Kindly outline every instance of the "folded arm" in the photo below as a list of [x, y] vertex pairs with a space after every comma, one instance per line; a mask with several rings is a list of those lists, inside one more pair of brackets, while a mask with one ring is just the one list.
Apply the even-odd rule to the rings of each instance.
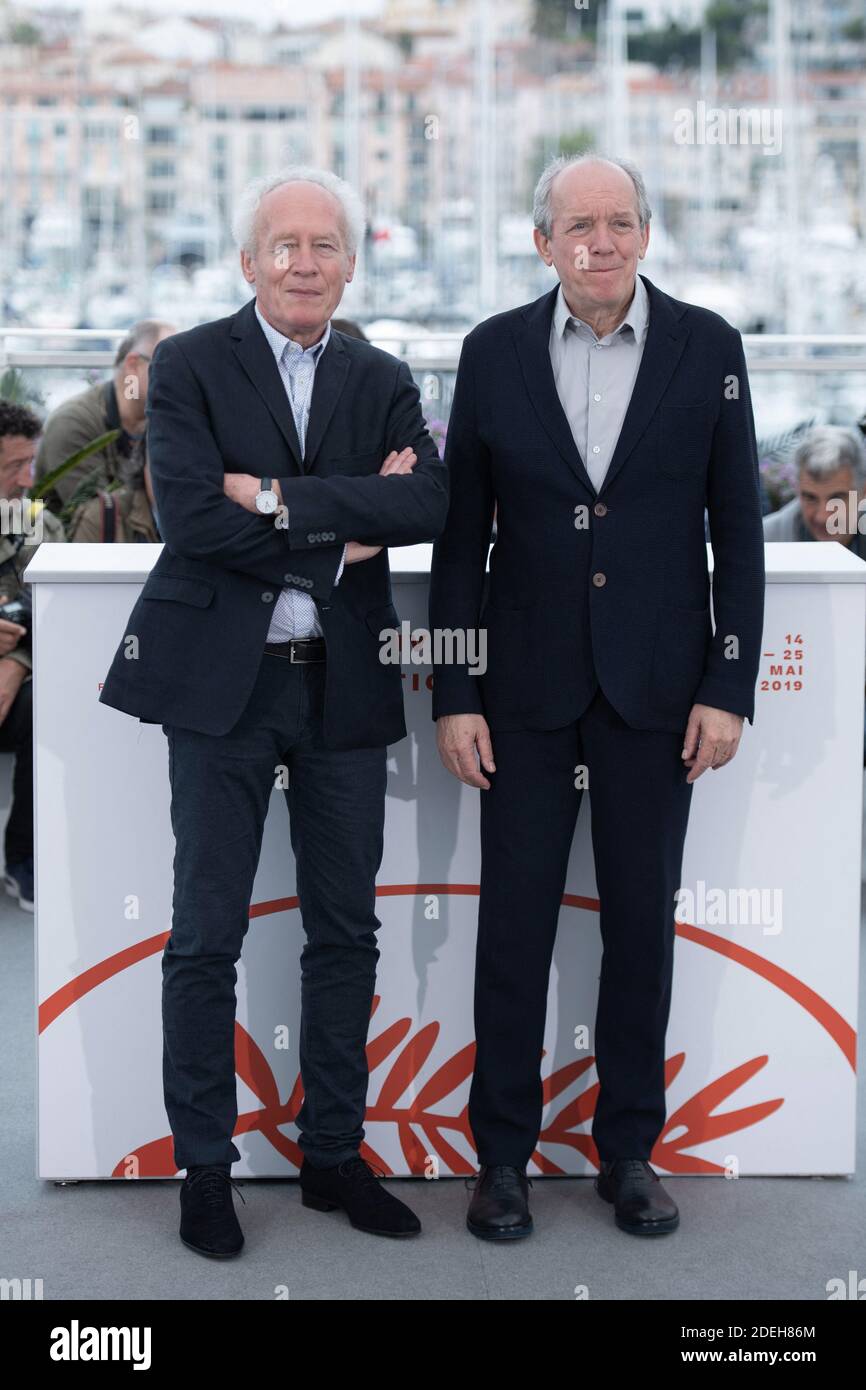
[[[418, 458], [412, 470], [359, 476], [336, 475], [326, 478], [310, 475], [279, 478], [282, 498], [287, 507], [289, 545], [293, 551], [317, 549], [324, 544], [353, 541], [379, 546], [403, 546], [436, 539], [444, 525], [448, 503], [448, 473], [428, 432], [420, 406], [420, 394], [405, 363], [399, 363], [387, 422], [385, 450], [413, 449]], [[323, 534], [333, 540], [322, 540]]]
[[332, 591], [343, 550], [342, 543], [328, 544], [303, 557], [291, 555], [286, 531], [274, 526], [271, 516], [252, 514], [224, 493], [224, 464], [199, 385], [181, 346], [171, 337], [158, 344], [151, 366], [147, 408], [149, 461], [161, 535], [170, 552], [245, 573], [273, 586], [300, 587], [317, 600], [326, 600]]

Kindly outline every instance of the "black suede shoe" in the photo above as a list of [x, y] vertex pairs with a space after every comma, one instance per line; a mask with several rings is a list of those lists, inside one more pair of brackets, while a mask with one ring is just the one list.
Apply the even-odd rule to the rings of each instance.
[[600, 1172], [595, 1180], [596, 1190], [603, 1199], [614, 1204], [616, 1226], [629, 1233], [639, 1235], [653, 1235], [674, 1231], [680, 1223], [677, 1205], [665, 1190], [658, 1176], [646, 1160], [626, 1158], [602, 1163]]
[[477, 1180], [467, 1215], [467, 1227], [475, 1235], [483, 1239], [496, 1240], [516, 1239], [530, 1234], [534, 1227], [528, 1204], [528, 1187], [532, 1184], [523, 1170], [507, 1165], [482, 1165]]
[[302, 1204], [310, 1209], [326, 1212], [341, 1208], [346, 1212], [352, 1225], [362, 1231], [377, 1235], [399, 1237], [418, 1234], [421, 1229], [420, 1221], [408, 1207], [384, 1188], [379, 1179], [386, 1175], [378, 1173], [358, 1155], [333, 1167], [322, 1169], [314, 1167], [304, 1158], [300, 1174]]
[[227, 1168], [216, 1165], [203, 1165], [189, 1169], [180, 1190], [181, 1219], [180, 1226], [180, 1237], [184, 1244], [201, 1254], [218, 1258], [228, 1258], [239, 1253], [244, 1243], [244, 1238], [233, 1207], [232, 1194], [233, 1181]]

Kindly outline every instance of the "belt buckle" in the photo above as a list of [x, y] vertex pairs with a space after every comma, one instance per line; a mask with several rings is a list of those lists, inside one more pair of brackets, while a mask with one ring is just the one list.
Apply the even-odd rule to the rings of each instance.
[[299, 659], [296, 660], [295, 649], [295, 640], [291, 641], [289, 654], [290, 664], [305, 664]]

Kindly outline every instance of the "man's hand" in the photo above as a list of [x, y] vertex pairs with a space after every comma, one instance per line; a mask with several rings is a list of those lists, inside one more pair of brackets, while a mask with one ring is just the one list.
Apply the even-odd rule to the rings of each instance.
[[495, 771], [489, 727], [484, 717], [476, 714], [442, 715], [437, 720], [437, 744], [441, 760], [446, 769], [467, 785], [484, 789], [490, 789], [490, 783], [480, 769], [490, 772]]
[[[417, 460], [417, 456], [412, 449], [407, 448], [399, 452], [393, 451], [388, 455], [379, 471], [380, 475], [399, 473], [409, 473]], [[369, 559], [378, 554], [382, 547], [350, 541], [347, 547], [345, 564], [350, 564]]]
[[[228, 498], [251, 512], [258, 513], [255, 503], [255, 498], [261, 490], [261, 477], [242, 473], [224, 473], [224, 491]], [[271, 487], [280, 495], [274, 479]]]
[[417, 456], [411, 448], [406, 448], [399, 452], [393, 451], [388, 455], [379, 471], [380, 475], [386, 475], [396, 473], [410, 473], [417, 460]]
[[0, 661], [0, 724], [3, 723], [16, 697], [24, 680], [31, 672], [20, 662], [11, 657], [3, 657]]
[[742, 715], [696, 703], [692, 708], [686, 730], [682, 758], [690, 770], [685, 781], [692, 783], [709, 768], [716, 770], [732, 760], [738, 748], [744, 720]]
[[345, 564], [349, 565], [360, 561], [364, 561], [374, 557], [383, 547], [379, 545], [369, 545], [353, 541], [347, 543], [347, 547], [345, 560]]
[[[4, 656], [15, 648], [28, 629], [20, 624], [0, 617], [0, 657]], [[2, 605], [0, 605], [0, 613], [2, 613]]]

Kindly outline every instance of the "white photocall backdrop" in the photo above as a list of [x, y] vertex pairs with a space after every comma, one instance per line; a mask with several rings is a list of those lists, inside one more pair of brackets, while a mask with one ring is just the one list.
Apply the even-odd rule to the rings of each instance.
[[[662, 1173], [851, 1174], [854, 1170], [866, 566], [838, 545], [768, 545], [765, 631], [754, 728], [746, 723], [738, 756], [724, 771], [706, 773], [695, 785], [681, 883], [692, 896], [678, 914], [673, 1004], [667, 1036], [667, 1123], [651, 1158]], [[171, 924], [173, 838], [170, 825], [167, 745], [162, 730], [97, 703], [101, 682], [159, 546], [43, 545], [26, 571], [34, 595], [39, 1176], [45, 1179], [172, 1176], [176, 1172], [161, 1086], [161, 952]], [[392, 1174], [463, 1174], [475, 1168], [467, 1106], [473, 1051], [472, 992], [479, 866], [478, 796], [444, 773], [436, 753], [427, 667], [403, 666], [408, 737], [390, 750], [385, 849], [378, 881], [381, 955], [368, 1047], [370, 1070], [365, 1153]], [[274, 789], [239, 973], [236, 1049], [241, 1176], [293, 1176], [297, 1171], [299, 956], [302, 940], [284, 794]], [[601, 952], [590, 836], [590, 796], [585, 794], [570, 863], [550, 984], [543, 1073], [546, 1103], [532, 1174], [593, 1174], [598, 1166], [589, 1131], [597, 1092], [592, 1032]], [[415, 627], [425, 627], [429, 545], [391, 552], [396, 610]]]

